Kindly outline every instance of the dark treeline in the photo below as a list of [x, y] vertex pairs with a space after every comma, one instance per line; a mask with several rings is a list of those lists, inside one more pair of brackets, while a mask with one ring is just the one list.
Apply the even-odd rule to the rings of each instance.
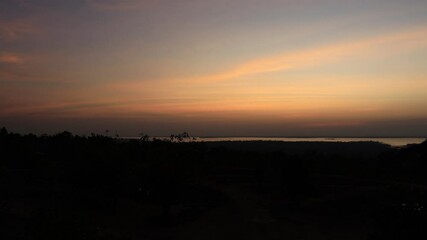
[[426, 236], [427, 211], [427, 141], [421, 144], [398, 148], [374, 142], [344, 143], [225, 142], [219, 143], [207, 143], [184, 141], [191, 138], [187, 133], [172, 135], [169, 140], [150, 139], [145, 134], [138, 140], [122, 140], [100, 135], [80, 136], [65, 132], [54, 135], [22, 135], [9, 133], [4, 127], [0, 132], [0, 239], [7, 239], [284, 239], [425, 239], [417, 237]]

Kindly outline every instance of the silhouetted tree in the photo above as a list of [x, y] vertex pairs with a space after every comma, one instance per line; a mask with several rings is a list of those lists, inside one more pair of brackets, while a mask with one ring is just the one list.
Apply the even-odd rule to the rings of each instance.
[[138, 135], [140, 135], [140, 140], [141, 142], [145, 142], [149, 141], [149, 136], [146, 134], [142, 132]]
[[170, 141], [173, 142], [183, 142], [183, 141], [191, 139], [190, 135], [186, 132], [182, 132], [184, 133], [176, 134], [172, 134], [170, 137]]
[[8, 135], [8, 132], [6, 128], [4, 127], [2, 127], [0, 131], [0, 136], [4, 136]]

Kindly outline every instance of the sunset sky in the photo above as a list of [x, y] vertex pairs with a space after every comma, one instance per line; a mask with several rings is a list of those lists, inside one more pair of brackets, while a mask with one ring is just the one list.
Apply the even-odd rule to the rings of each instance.
[[185, 131], [198, 136], [427, 136], [427, 0], [62, 0], [1, 0], [0, 5], [0, 125], [16, 132], [53, 133], [66, 130], [79, 134], [102, 133], [107, 129], [122, 136], [137, 136], [141, 131], [155, 137]]

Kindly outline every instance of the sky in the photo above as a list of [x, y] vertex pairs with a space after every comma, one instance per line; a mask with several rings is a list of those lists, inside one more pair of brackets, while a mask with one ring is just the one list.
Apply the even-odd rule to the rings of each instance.
[[159, 0], [1, 0], [0, 5], [0, 125], [11, 131], [23, 133], [54, 133], [67, 130], [77, 134], [104, 133], [135, 136], [142, 132], [152, 136], [164, 136], [185, 131], [195, 136], [427, 136], [427, 0]]

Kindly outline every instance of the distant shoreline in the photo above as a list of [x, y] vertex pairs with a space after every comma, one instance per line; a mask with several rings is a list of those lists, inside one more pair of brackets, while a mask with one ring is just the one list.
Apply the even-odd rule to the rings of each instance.
[[[190, 141], [197, 142], [252, 142], [256, 141], [265, 142], [297, 142], [301, 143], [306, 142], [326, 142], [330, 143], [335, 142], [376, 142], [386, 144], [394, 147], [398, 147], [405, 146], [409, 144], [417, 144], [421, 143], [426, 140], [426, 138], [418, 137], [395, 137], [397, 138], [389, 137], [369, 137], [365, 138], [361, 137], [195, 137], [191, 137], [182, 141], [186, 142]], [[120, 139], [139, 139], [139, 137], [120, 137]], [[151, 139], [156, 138], [162, 140], [166, 140], [170, 137], [152, 137]]]
[[[369, 139], [388, 138], [420, 138], [427, 139], [427, 136], [372, 136], [341, 136], [307, 136], [309, 137], [303, 136], [192, 136], [190, 137], [201, 138], [298, 138], [318, 138], [322, 139], [333, 138], [365, 138]], [[122, 138], [127, 138], [131, 139], [140, 138], [139, 136], [126, 136], [124, 137], [119, 137]], [[153, 136], [153, 138], [168, 138], [171, 136]]]

